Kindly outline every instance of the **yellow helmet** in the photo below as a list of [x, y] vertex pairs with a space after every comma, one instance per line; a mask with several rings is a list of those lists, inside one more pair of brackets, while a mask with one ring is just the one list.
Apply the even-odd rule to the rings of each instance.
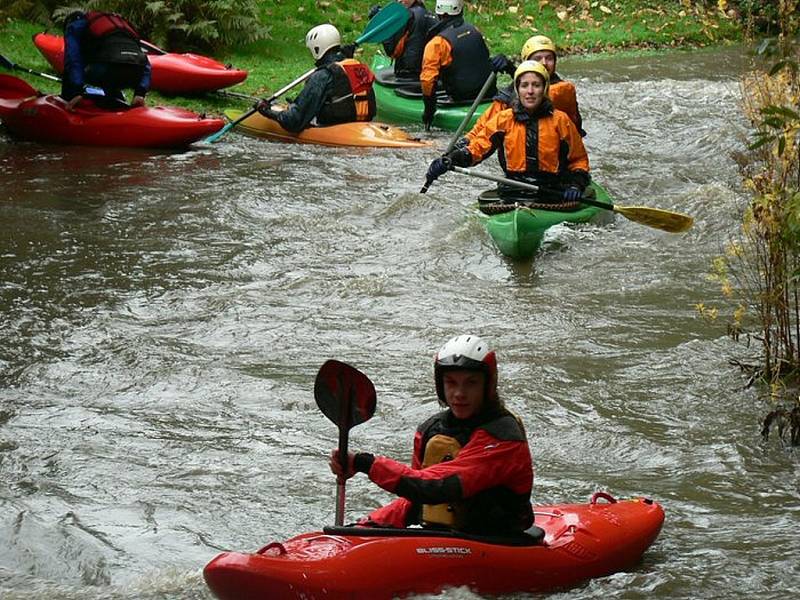
[[514, 76], [514, 87], [517, 88], [519, 79], [525, 73], [531, 72], [539, 74], [544, 79], [545, 85], [544, 93], [548, 96], [549, 88], [549, 83], [550, 77], [547, 68], [540, 62], [533, 60], [526, 60], [519, 65], [515, 71]]
[[531, 55], [541, 50], [546, 50], [551, 51], [556, 55], [556, 46], [550, 38], [542, 35], [537, 35], [529, 38], [522, 47], [521, 54], [521, 59], [524, 61], [528, 60]]

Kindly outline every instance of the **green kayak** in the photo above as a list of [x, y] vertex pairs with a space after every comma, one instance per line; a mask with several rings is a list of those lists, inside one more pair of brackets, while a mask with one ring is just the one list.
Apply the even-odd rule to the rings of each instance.
[[[423, 102], [421, 92], [403, 92], [410, 88], [399, 86], [394, 77], [391, 59], [384, 55], [378, 53], [373, 59], [371, 66], [376, 78], [373, 88], [375, 92], [377, 105], [377, 119], [386, 123], [401, 124], [413, 124], [422, 125]], [[439, 104], [433, 122], [434, 127], [455, 131], [459, 126], [469, 111], [472, 102], [460, 103]], [[490, 106], [491, 101], [479, 104], [466, 130], [468, 131], [475, 123], [484, 110]]]
[[[613, 213], [593, 206], [577, 205], [575, 210], [554, 210], [541, 208], [541, 203], [532, 208], [501, 203], [496, 190], [490, 190], [480, 195], [479, 204], [482, 215], [486, 221], [486, 228], [501, 253], [513, 259], [529, 259], [539, 250], [546, 231], [551, 227], [562, 222], [578, 223], [595, 222], [606, 222], [613, 218]], [[593, 181], [590, 187], [595, 192], [596, 200], [611, 203], [612, 201], [607, 191]], [[522, 198], [519, 203], [531, 201]]]

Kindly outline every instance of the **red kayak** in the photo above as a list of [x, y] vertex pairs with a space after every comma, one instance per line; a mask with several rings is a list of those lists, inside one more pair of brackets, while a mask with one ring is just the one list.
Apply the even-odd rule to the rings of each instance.
[[10, 133], [17, 137], [34, 141], [76, 145], [165, 148], [177, 148], [184, 147], [221, 129], [225, 124], [222, 119], [206, 118], [184, 109], [172, 107], [150, 107], [122, 108], [118, 110], [99, 108], [90, 101], [84, 100], [71, 112], [67, 111], [65, 100], [53, 95], [43, 95], [23, 80], [9, 75], [0, 75], [0, 119]]
[[209, 587], [220, 600], [348, 599], [379, 600], [418, 594], [436, 594], [447, 588], [465, 586], [480, 594], [496, 595], [520, 592], [542, 592], [571, 587], [587, 579], [604, 576], [635, 566], [658, 535], [664, 520], [664, 511], [658, 503], [648, 499], [617, 501], [606, 493], [598, 492], [585, 504], [565, 504], [535, 507], [536, 525], [522, 535], [511, 538], [491, 538], [420, 529], [381, 529], [362, 527], [328, 527], [320, 532], [302, 534], [282, 543], [274, 542], [254, 553], [226, 552], [213, 559], [204, 569], [204, 577]]
[[[142, 47], [147, 51], [152, 70], [151, 88], [168, 95], [195, 94], [218, 90], [245, 81], [248, 71], [231, 68], [209, 57], [188, 53], [181, 54], [164, 52], [146, 41]], [[64, 55], [64, 37], [46, 33], [38, 33], [33, 36], [34, 43], [50, 64], [60, 75], [63, 71]]]

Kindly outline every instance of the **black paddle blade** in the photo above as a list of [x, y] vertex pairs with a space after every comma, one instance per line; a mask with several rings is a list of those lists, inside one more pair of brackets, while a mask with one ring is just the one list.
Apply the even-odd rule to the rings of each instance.
[[350, 365], [332, 359], [325, 362], [320, 369], [315, 380], [314, 392], [316, 403], [325, 416], [341, 429], [347, 430], [370, 419], [374, 414], [376, 406], [376, 392], [373, 384], [367, 376]]

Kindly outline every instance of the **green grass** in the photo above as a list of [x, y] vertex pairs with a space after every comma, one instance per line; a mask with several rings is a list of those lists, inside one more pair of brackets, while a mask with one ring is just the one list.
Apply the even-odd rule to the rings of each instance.
[[[485, 0], [467, 4], [465, 16], [482, 30], [492, 53], [500, 52], [516, 56], [525, 40], [538, 32], [553, 38], [563, 54], [580, 54], [635, 49], [717, 45], [742, 39], [741, 28], [737, 21], [716, 10], [716, 2], [707, 2], [711, 9], [705, 10], [703, 1], [674, 0], [657, 3], [646, 0], [601, 1], [597, 0], [541, 0], [537, 1]], [[262, 97], [283, 86], [311, 67], [311, 58], [304, 44], [305, 33], [313, 26], [325, 22], [332, 22], [338, 27], [345, 42], [354, 41], [367, 25], [366, 13], [374, 0], [274, 0], [263, 4], [263, 19], [270, 27], [270, 39], [236, 48], [215, 56], [221, 61], [249, 71], [248, 79], [235, 90]], [[49, 66], [30, 41], [32, 34], [45, 29], [45, 25], [14, 21], [0, 24], [0, 52], [15, 63], [40, 71], [51, 72]], [[175, 104], [206, 112], [221, 112], [224, 107], [246, 105], [247, 101], [221, 97], [211, 94], [196, 98], [167, 98], [152, 92], [148, 97], [151, 104]], [[14, 72], [45, 92], [58, 92], [58, 86], [41, 78]], [[357, 56], [367, 62], [380, 45], [370, 44], [362, 47]], [[429, 8], [434, 5], [434, 0], [427, 0]]]

